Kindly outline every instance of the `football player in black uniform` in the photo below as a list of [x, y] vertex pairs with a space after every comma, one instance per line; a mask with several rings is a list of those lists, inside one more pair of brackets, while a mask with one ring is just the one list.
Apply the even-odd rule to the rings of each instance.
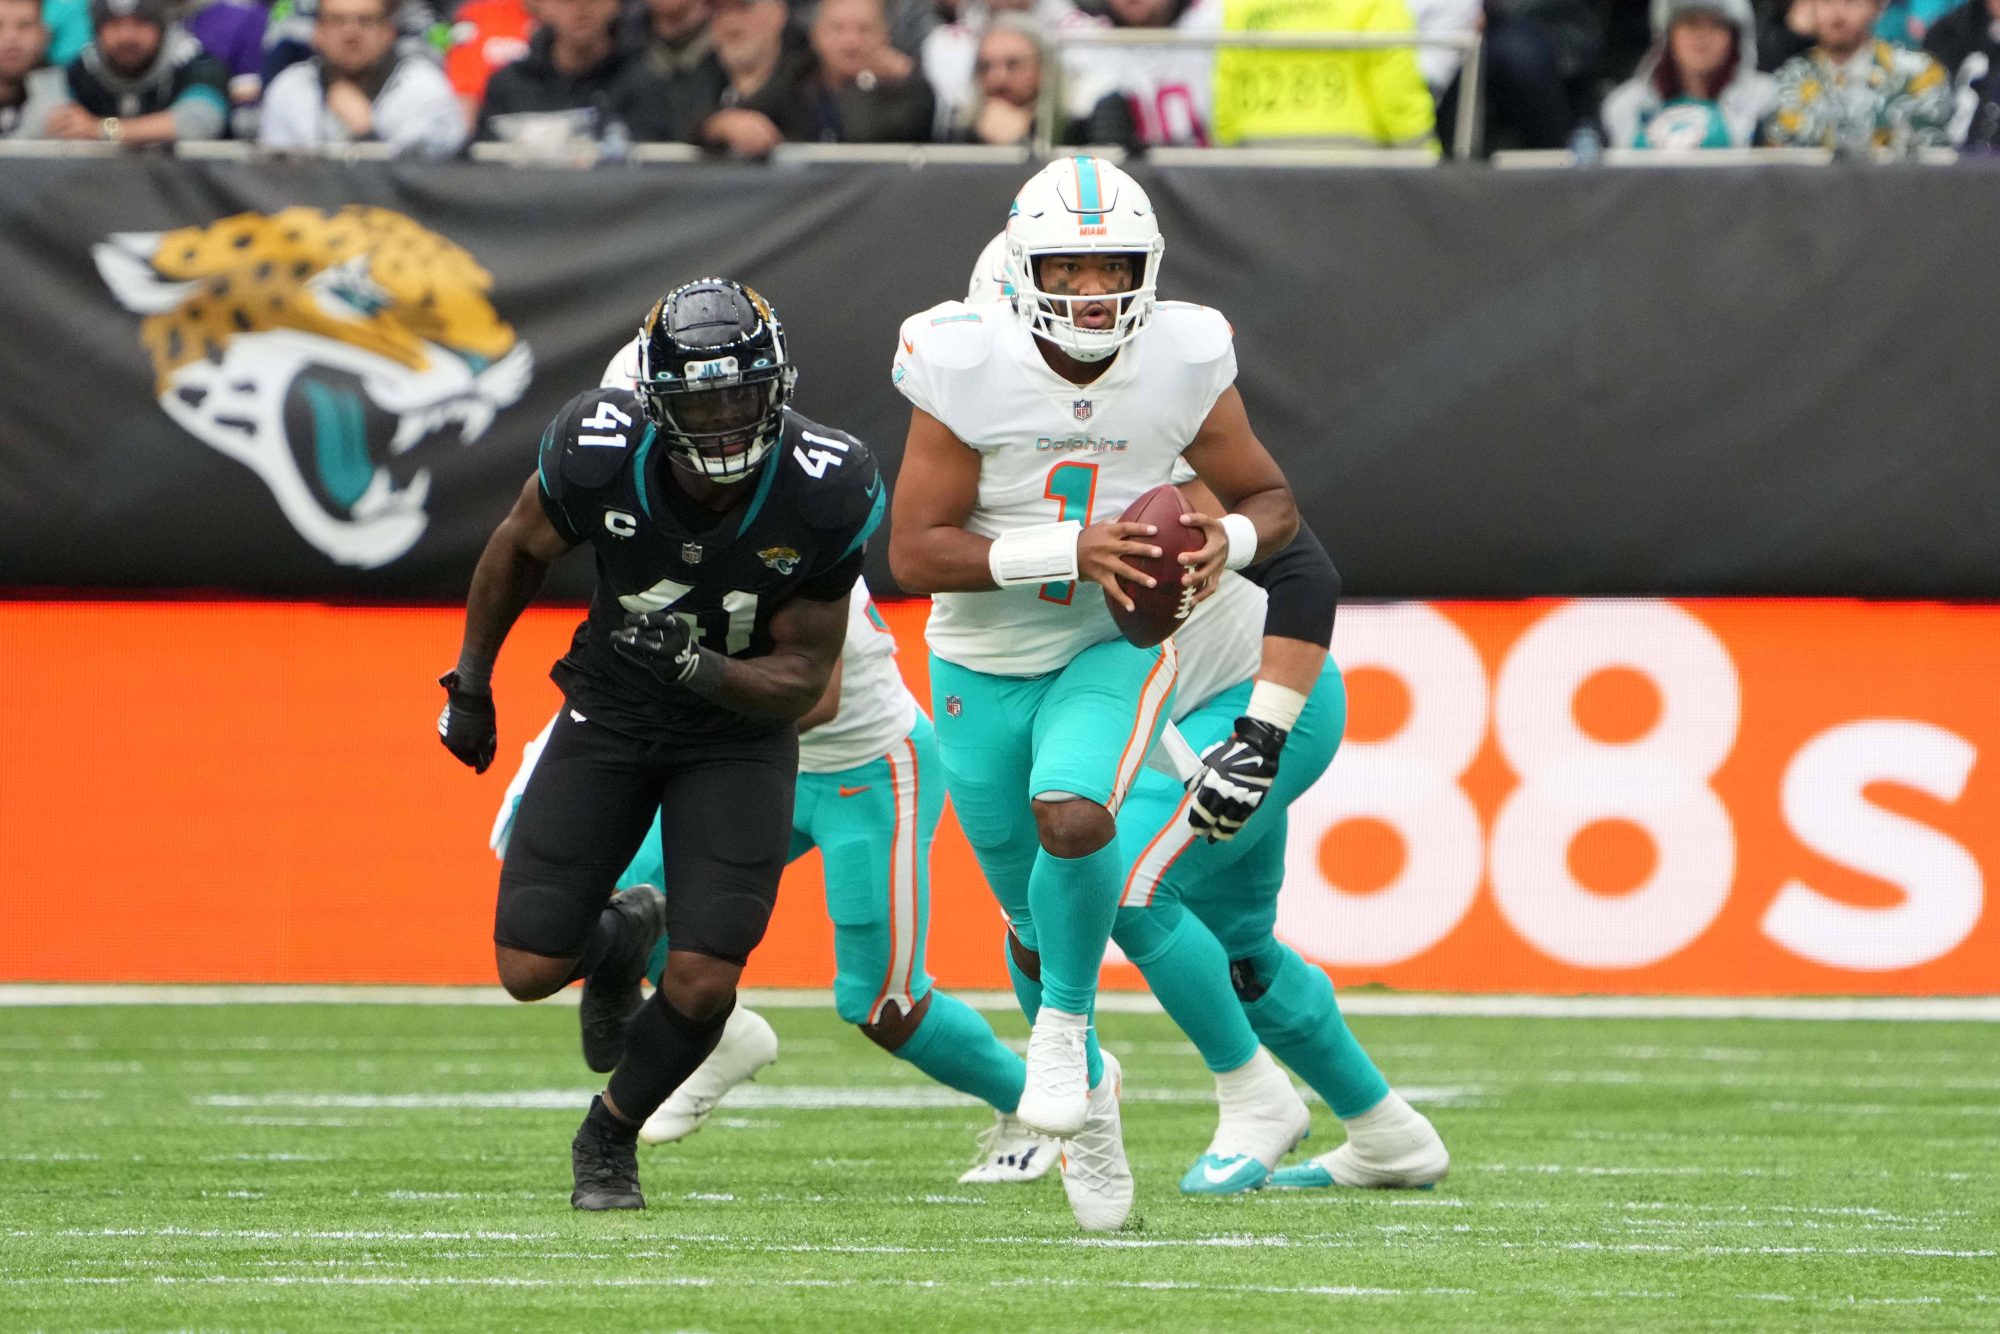
[[[795, 378], [779, 322], [761, 295], [734, 281], [707, 278], [672, 290], [647, 316], [638, 391], [595, 387], [568, 402], [542, 437], [538, 469], [486, 546], [473, 576], [459, 664], [441, 680], [449, 697], [438, 727], [452, 755], [483, 773], [498, 747], [490, 670], [508, 631], [558, 557], [586, 542], [594, 548], [599, 579], [588, 614], [552, 674], [567, 702], [520, 802], [501, 872], [495, 930], [499, 979], [517, 1000], [539, 1000], [582, 977], [585, 1059], [611, 1077], [572, 1143], [577, 1209], [642, 1208], [634, 1144], [640, 1125], [712, 1050], [733, 1004], [742, 965], [764, 934], [789, 849], [797, 760], [795, 721], [821, 698], [843, 644], [849, 595], [886, 495], [870, 453], [853, 437], [811, 422], [787, 408]], [[650, 886], [612, 893], [658, 811], [670, 900]], [[638, 981], [663, 931], [671, 949], [659, 988], [643, 1003]]]

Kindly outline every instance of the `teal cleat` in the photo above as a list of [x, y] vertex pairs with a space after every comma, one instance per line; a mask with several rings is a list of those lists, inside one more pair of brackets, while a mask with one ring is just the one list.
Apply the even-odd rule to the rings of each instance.
[[1185, 1174], [1180, 1184], [1181, 1192], [1190, 1195], [1228, 1196], [1257, 1190], [1264, 1186], [1271, 1177], [1270, 1169], [1256, 1157], [1245, 1154], [1223, 1157], [1210, 1153], [1202, 1156]]
[[1275, 1188], [1302, 1189], [1314, 1189], [1330, 1187], [1337, 1184], [1329, 1170], [1317, 1158], [1303, 1163], [1281, 1168], [1269, 1176], [1268, 1184]]

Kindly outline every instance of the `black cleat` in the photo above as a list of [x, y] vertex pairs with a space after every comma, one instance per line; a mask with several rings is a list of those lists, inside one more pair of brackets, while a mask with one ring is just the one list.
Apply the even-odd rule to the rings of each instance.
[[646, 1208], [638, 1177], [635, 1126], [628, 1135], [602, 1125], [595, 1104], [572, 1141], [573, 1190], [570, 1203], [577, 1210], [596, 1211]]
[[664, 931], [666, 902], [660, 889], [643, 884], [620, 892], [611, 898], [607, 908], [623, 917], [622, 931], [614, 948], [585, 979], [579, 1012], [583, 1056], [590, 1070], [605, 1074], [615, 1069], [624, 1054], [626, 1024], [645, 1001], [640, 985], [652, 951]]

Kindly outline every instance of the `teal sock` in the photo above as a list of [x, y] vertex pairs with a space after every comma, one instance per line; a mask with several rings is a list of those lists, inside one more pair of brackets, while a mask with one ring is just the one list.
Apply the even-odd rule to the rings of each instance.
[[1256, 1055], [1260, 1043], [1232, 987], [1227, 953], [1206, 926], [1175, 902], [1166, 900], [1144, 908], [1121, 909], [1113, 935], [1132, 963], [1139, 967], [1150, 990], [1193, 1044], [1210, 1070], [1219, 1073], [1241, 1068]]
[[1067, 1013], [1088, 1015], [1093, 1007], [1101, 966], [1117, 911], [1124, 862], [1115, 839], [1098, 850], [1079, 858], [1058, 858], [1044, 849], [1038, 853], [1029, 881], [1028, 895], [1041, 961], [1041, 985], [1044, 1004]]
[[934, 988], [929, 994], [929, 1007], [918, 1029], [893, 1053], [937, 1082], [981, 1099], [1002, 1113], [1015, 1111], [1025, 1083], [1025, 1065], [1021, 1057], [1000, 1042], [985, 1019], [968, 1005]]
[[[1023, 971], [1010, 945], [1005, 948], [1006, 961], [1017, 1000], [1023, 1014], [1032, 1025], [1042, 1005], [1042, 986], [1040, 982]], [[1086, 1058], [1088, 1083], [1094, 1088], [1103, 1078], [1102, 1055], [1093, 1020], [1087, 1033]]]
[[1253, 965], [1257, 979], [1267, 986], [1260, 998], [1241, 1007], [1264, 1044], [1324, 1099], [1336, 1116], [1346, 1119], [1367, 1111], [1385, 1099], [1390, 1087], [1341, 1017], [1329, 977], [1288, 948], [1275, 943], [1252, 958], [1237, 963]]

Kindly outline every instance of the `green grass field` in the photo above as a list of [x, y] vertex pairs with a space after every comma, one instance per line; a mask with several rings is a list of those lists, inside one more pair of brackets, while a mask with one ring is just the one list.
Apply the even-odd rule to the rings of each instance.
[[[579, 1216], [568, 1208], [567, 1144], [592, 1085], [576, 1055], [572, 1009], [265, 1005], [0, 1009], [0, 1329], [680, 1329], [772, 1331], [1514, 1329], [2000, 1329], [2000, 1032], [1980, 1024], [1360, 1017], [1354, 1025], [1396, 1083], [1432, 1115], [1456, 1155], [1453, 1175], [1433, 1193], [1264, 1193], [1228, 1201], [1184, 1201], [1175, 1183], [1213, 1126], [1208, 1076], [1162, 1017], [1108, 1014], [1101, 1029], [1127, 1066], [1126, 1137], [1139, 1178], [1138, 1225], [1111, 1238], [1079, 1235], [1054, 1178], [1026, 1188], [956, 1185], [985, 1114], [882, 1055], [823, 1009], [767, 1010], [786, 1044], [780, 1063], [692, 1140], [643, 1153], [647, 1213]], [[1316, 1148], [1337, 1143], [1338, 1125], [1318, 1107]]]

